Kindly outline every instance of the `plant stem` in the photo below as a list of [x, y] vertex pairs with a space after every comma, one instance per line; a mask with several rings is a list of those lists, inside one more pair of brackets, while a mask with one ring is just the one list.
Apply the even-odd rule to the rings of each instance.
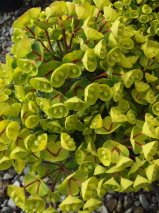
[[99, 30], [100, 33], [101, 31], [105, 25], [106, 23], [107, 25], [107, 21], [105, 21], [102, 25]]
[[64, 46], [65, 44], [66, 54], [67, 52], [67, 45], [66, 36], [65, 29], [62, 29], [63, 38]]
[[72, 177], [71, 176], [71, 180], [73, 180], [80, 184], [81, 186], [83, 182], [80, 181]]
[[98, 21], [97, 24], [98, 24], [103, 20], [106, 18], [104, 17]]
[[76, 29], [81, 20], [79, 19], [76, 23], [74, 29]]
[[122, 143], [130, 141], [130, 138], [126, 138], [122, 140], [119, 142]]
[[103, 32], [101, 33], [104, 34], [108, 32], [112, 30], [110, 29], [108, 29]]
[[60, 44], [58, 40], [56, 40], [58, 47], [61, 53], [62, 53], [62, 50]]
[[133, 139], [137, 137], [138, 136], [144, 134], [141, 132], [139, 133], [133, 137]]
[[54, 70], [51, 70], [47, 73], [46, 73], [44, 77], [46, 77], [53, 73]]
[[96, 22], [98, 18], [101, 11], [99, 9], [96, 17], [95, 20]]
[[143, 145], [136, 141], [134, 142], [141, 147], [143, 146]]
[[52, 46], [49, 36], [48, 32], [49, 31], [45, 30], [46, 37], [50, 47], [51, 51], [54, 52]]

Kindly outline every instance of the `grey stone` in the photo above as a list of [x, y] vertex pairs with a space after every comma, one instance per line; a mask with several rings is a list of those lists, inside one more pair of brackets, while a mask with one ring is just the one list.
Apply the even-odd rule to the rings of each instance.
[[22, 185], [23, 187], [24, 185], [24, 176], [20, 176], [19, 180]]
[[149, 205], [149, 203], [145, 195], [144, 194], [140, 194], [139, 197], [139, 199], [142, 205], [145, 210], [148, 209]]
[[110, 199], [106, 204], [108, 208], [111, 212], [114, 210], [117, 204], [117, 200], [115, 199]]
[[1, 211], [5, 213], [9, 213], [11, 211], [10, 207], [6, 207], [4, 206]]
[[141, 204], [139, 200], [136, 200], [134, 203], [135, 206], [139, 206]]
[[132, 213], [134, 208], [132, 207], [131, 207], [125, 211], [123, 212], [126, 213]]
[[7, 41], [4, 41], [2, 44], [2, 49], [6, 49], [5, 48], [7, 45]]
[[1, 20], [3, 21], [0, 21], [0, 24], [4, 24], [6, 22], [11, 19], [11, 16], [10, 15], [6, 16], [6, 17]]
[[156, 203], [157, 205], [157, 200], [155, 196], [152, 196], [151, 201], [152, 203]]
[[8, 206], [12, 208], [15, 208], [16, 206], [11, 197], [8, 202]]
[[144, 211], [143, 207], [139, 206], [134, 209], [134, 213], [144, 213]]
[[113, 191], [108, 190], [107, 193], [113, 195], [117, 194], [115, 193], [117, 192]]
[[10, 36], [14, 35], [13, 34], [14, 29], [12, 28], [10, 28], [9, 31]]
[[22, 170], [24, 171], [22, 172], [26, 175], [29, 171], [28, 166], [24, 168], [26, 169]]
[[158, 208], [157, 209], [157, 205], [153, 203], [154, 204], [151, 204], [149, 208], [153, 211], [152, 212], [156, 213]]
[[9, 174], [14, 175], [14, 177], [17, 173], [14, 168], [10, 168], [9, 170]]
[[125, 196], [124, 199], [124, 208], [127, 209], [132, 206], [133, 202], [133, 201], [129, 196]]
[[119, 200], [116, 207], [116, 210], [118, 213], [122, 212], [123, 208], [122, 202]]
[[96, 210], [100, 213], [109, 213], [109, 211], [107, 207], [106, 206], [102, 206], [98, 208], [100, 209]]
[[19, 181], [16, 181], [12, 184], [19, 187], [20, 185]]
[[105, 199], [106, 197], [106, 201], [108, 201], [114, 197], [114, 196], [110, 194], [106, 194]]
[[8, 173], [7, 173], [3, 176], [3, 180], [5, 180], [12, 179], [14, 176]]

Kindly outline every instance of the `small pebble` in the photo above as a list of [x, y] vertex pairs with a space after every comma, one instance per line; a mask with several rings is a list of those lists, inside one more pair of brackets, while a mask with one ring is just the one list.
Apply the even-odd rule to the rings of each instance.
[[8, 204], [8, 206], [14, 209], [16, 206], [12, 199], [13, 198], [10, 198], [7, 204]]
[[100, 213], [109, 213], [109, 211], [107, 207], [105, 206], [101, 206], [97, 211]]
[[119, 200], [116, 207], [116, 211], [119, 213], [122, 212], [123, 208], [123, 206], [121, 200]]
[[7, 173], [3, 176], [3, 180], [8, 180], [13, 178], [14, 176], [8, 173]]
[[106, 197], [106, 202], [113, 198], [114, 196], [110, 194], [106, 194], [105, 199]]
[[144, 213], [144, 211], [143, 207], [139, 206], [134, 209], [134, 213]]
[[117, 192], [113, 191], [108, 190], [107, 193], [113, 195], [117, 194], [115, 193]]
[[4, 206], [1, 211], [4, 213], [10, 213], [11, 211], [10, 207], [6, 207]]
[[106, 203], [106, 204], [109, 210], [112, 212], [115, 208], [117, 204], [117, 200], [116, 199], [112, 199], [110, 200]]
[[132, 207], [131, 207], [125, 211], [123, 212], [126, 213], [132, 213], [134, 208]]
[[129, 196], [125, 196], [124, 199], [124, 208], [127, 209], [132, 205], [133, 201]]
[[156, 213], [158, 208], [157, 209], [157, 205], [153, 203], [152, 203], [149, 208], [150, 210], [151, 208], [152, 212]]
[[144, 194], [140, 194], [139, 197], [139, 199], [142, 205], [145, 210], [148, 209], [149, 205], [149, 203], [145, 195]]
[[19, 187], [20, 187], [20, 185], [19, 181], [16, 181], [12, 184]]
[[139, 200], [136, 200], [134, 203], [135, 206], [139, 206], [141, 204]]

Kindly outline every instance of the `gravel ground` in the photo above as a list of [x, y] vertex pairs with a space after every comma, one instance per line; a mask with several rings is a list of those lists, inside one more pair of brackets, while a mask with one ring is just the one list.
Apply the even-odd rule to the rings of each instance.
[[[159, 213], [159, 186], [154, 184], [153, 185], [153, 190], [149, 192], [144, 191], [143, 189], [138, 192], [134, 193], [135, 192], [129, 193], [117, 193], [110, 190], [103, 199], [105, 205], [96, 212], [103, 213]], [[17, 175], [16, 171], [14, 169], [10, 169], [5, 171], [0, 171], [0, 212], [13, 213], [24, 213], [20, 209], [16, 207], [13, 201], [7, 195], [7, 188], [8, 184], [13, 184], [19, 186], [23, 186], [23, 178], [26, 172], [27, 174], [27, 168], [21, 175]], [[9, 53], [11, 45], [12, 45], [11, 38], [13, 31], [11, 27], [14, 20], [15, 20], [22, 14], [29, 9], [29, 5], [26, 5], [13, 12], [4, 13], [0, 13], [0, 61], [3, 62], [5, 61], [5, 53]], [[38, 2], [37, 6], [41, 6], [44, 8], [53, 1], [49, 0], [42, 3]]]

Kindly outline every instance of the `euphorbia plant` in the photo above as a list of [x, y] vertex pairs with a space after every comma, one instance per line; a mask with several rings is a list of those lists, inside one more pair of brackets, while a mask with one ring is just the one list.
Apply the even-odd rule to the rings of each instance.
[[[13, 24], [14, 32], [11, 40], [16, 43], [11, 48], [12, 57], [6, 54], [6, 64], [1, 63], [0, 72], [0, 157], [0, 169], [5, 170], [12, 166], [20, 174], [27, 165], [30, 172], [24, 176], [24, 187], [9, 186], [8, 193], [17, 206], [30, 213], [35, 212], [52, 213], [58, 211], [53, 208], [53, 203], [60, 201], [59, 209], [63, 212], [92, 212], [102, 205], [101, 199], [108, 190], [123, 192], [138, 191], [141, 187], [150, 191], [152, 182], [158, 179], [159, 159], [158, 143], [159, 137], [159, 99], [158, 95], [159, 83], [159, 43], [154, 39], [158, 36], [159, 16], [157, 10], [158, 5], [157, 1], [128, 0], [111, 2], [107, 0], [94, 0], [92, 1], [79, 1], [71, 2], [57, 1], [53, 3], [43, 11], [39, 8], [32, 8], [19, 17]], [[61, 202], [61, 195], [65, 196], [65, 200]]]

